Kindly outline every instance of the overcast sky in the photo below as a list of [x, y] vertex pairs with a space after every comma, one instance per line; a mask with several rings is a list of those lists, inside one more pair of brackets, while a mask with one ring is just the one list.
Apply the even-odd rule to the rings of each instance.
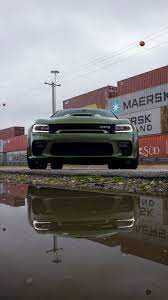
[[[57, 88], [57, 107], [62, 108], [62, 100], [108, 85], [116, 85], [119, 80], [168, 64], [168, 29], [167, 22], [168, 0], [106, 0], [102, 1], [90, 0], [63, 0], [59, 1], [55, 0], [13, 0], [0, 1], [0, 44], [0, 104], [6, 101], [7, 107], [0, 110], [0, 129], [7, 127], [19, 125], [27, 127], [38, 117], [48, 117], [51, 113], [51, 90], [49, 86], [44, 85], [44, 81], [53, 79], [51, 70], [56, 69], [60, 70], [59, 79], [62, 86]], [[146, 46], [142, 48], [137, 46], [139, 40], [145, 40]]]

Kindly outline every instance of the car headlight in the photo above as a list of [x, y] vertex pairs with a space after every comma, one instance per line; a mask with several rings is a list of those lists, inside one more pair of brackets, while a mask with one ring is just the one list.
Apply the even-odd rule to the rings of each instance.
[[123, 133], [121, 132], [125, 133], [129, 132], [133, 132], [133, 127], [129, 124], [119, 124], [115, 126], [115, 132], [118, 132]]
[[49, 126], [44, 124], [34, 124], [32, 130], [32, 132], [35, 132], [33, 133], [38, 132], [49, 132]]

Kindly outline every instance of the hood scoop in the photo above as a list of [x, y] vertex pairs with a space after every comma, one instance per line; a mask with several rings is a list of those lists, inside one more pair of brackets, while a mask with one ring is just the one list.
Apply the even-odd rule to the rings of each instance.
[[84, 117], [90, 117], [94, 115], [90, 113], [73, 113], [75, 114], [71, 114], [71, 116]]

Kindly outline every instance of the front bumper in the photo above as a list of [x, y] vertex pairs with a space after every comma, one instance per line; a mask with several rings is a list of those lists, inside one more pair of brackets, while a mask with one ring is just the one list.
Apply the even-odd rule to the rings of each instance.
[[60, 158], [64, 160], [64, 162], [78, 162], [82, 163], [90, 160], [95, 162], [100, 160], [105, 161], [111, 159], [131, 159], [137, 157], [138, 149], [138, 141], [137, 137], [135, 133], [131, 132], [131, 133], [100, 134], [87, 134], [83, 133], [67, 134], [63, 133], [59, 134], [39, 133], [32, 133], [29, 137], [28, 148], [28, 152], [29, 158], [36, 158], [45, 159], [51, 161], [57, 158]]

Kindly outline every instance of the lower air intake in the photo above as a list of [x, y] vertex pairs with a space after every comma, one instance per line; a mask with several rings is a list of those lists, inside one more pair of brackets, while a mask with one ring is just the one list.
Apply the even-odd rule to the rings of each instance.
[[120, 143], [119, 141], [119, 145], [118, 143], [121, 152], [123, 156], [130, 156], [132, 153], [132, 145], [130, 141], [121, 141]]
[[56, 143], [52, 145], [51, 152], [52, 155], [69, 156], [101, 156], [112, 155], [113, 152], [112, 145], [107, 143]]

